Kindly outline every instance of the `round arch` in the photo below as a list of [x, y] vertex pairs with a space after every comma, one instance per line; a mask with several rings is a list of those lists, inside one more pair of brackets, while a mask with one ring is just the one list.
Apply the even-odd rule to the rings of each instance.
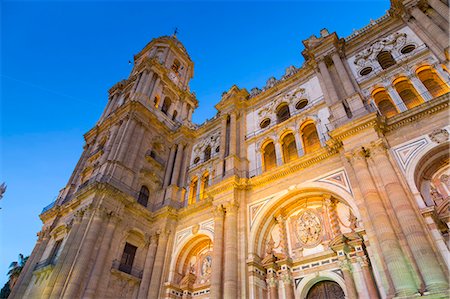
[[304, 299], [307, 295], [310, 289], [317, 283], [323, 281], [332, 281], [338, 283], [344, 292], [347, 299], [347, 291], [345, 286], [345, 282], [341, 276], [334, 272], [328, 271], [320, 271], [317, 276], [317, 273], [307, 275], [302, 279], [295, 292], [297, 298]]
[[192, 234], [184, 238], [180, 243], [175, 245], [173, 251], [171, 260], [170, 267], [169, 281], [173, 281], [178, 264], [180, 259], [182, 260], [187, 258], [187, 256], [193, 248], [197, 246], [200, 243], [208, 240], [213, 244], [214, 235], [211, 231], [203, 229], [199, 229], [199, 231], [194, 235]]
[[424, 199], [423, 199], [418, 186], [416, 184], [416, 173], [420, 168], [422, 163], [428, 162], [429, 163], [436, 159], [437, 155], [444, 152], [448, 154], [448, 147], [450, 146], [450, 142], [447, 142], [439, 144], [434, 143], [430, 143], [426, 146], [412, 158], [410, 162], [406, 168], [405, 173], [406, 180], [413, 194], [419, 209], [425, 208], [426, 207]]
[[250, 237], [249, 244], [253, 244], [249, 251], [251, 253], [255, 253], [259, 256], [263, 251], [263, 239], [273, 223], [275, 214], [280, 210], [287, 206], [291, 205], [296, 201], [318, 196], [323, 197], [324, 194], [332, 196], [341, 202], [349, 206], [355, 214], [358, 219], [362, 219], [355, 201], [352, 195], [338, 187], [327, 183], [319, 182], [305, 182], [300, 184], [290, 187], [286, 193], [283, 192], [281, 196], [273, 199], [264, 206], [253, 223], [250, 232]]

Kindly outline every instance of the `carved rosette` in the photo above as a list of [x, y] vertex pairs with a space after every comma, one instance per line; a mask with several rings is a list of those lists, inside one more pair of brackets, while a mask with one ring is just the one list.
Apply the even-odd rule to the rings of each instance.
[[299, 216], [295, 221], [294, 227], [295, 231], [295, 235], [302, 246], [307, 248], [311, 248], [316, 246], [322, 241], [323, 237], [323, 226], [322, 221], [320, 217], [314, 210], [310, 209], [305, 209]]

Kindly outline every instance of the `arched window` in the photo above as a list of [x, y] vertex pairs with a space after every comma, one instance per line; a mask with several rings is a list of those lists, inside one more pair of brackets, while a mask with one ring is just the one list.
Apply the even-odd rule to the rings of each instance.
[[200, 192], [199, 196], [201, 201], [202, 200], [205, 199], [205, 190], [208, 188], [209, 184], [209, 173], [207, 172], [205, 173], [204, 173], [201, 179]]
[[176, 73], [178, 73], [180, 69], [181, 63], [176, 59], [175, 59], [172, 65], [171, 69]]
[[159, 107], [160, 102], [160, 98], [157, 96], [155, 96], [154, 101], [154, 107], [157, 108]]
[[149, 190], [146, 186], [142, 186], [139, 193], [137, 202], [145, 207], [147, 207], [148, 203], [149, 195]]
[[282, 146], [283, 157], [284, 163], [287, 163], [293, 160], [298, 157], [296, 144], [294, 134], [290, 133], [288, 133], [283, 137], [281, 142]]
[[434, 70], [429, 67], [425, 67], [417, 70], [417, 75], [433, 97], [438, 97], [449, 92], [449, 88], [441, 79], [436, 73]]
[[175, 110], [172, 116], [172, 119], [174, 122], [178, 113], [177, 110]]
[[423, 103], [423, 99], [419, 96], [417, 92], [413, 86], [409, 81], [409, 80], [404, 77], [403, 77], [394, 81], [394, 87], [400, 96], [402, 100], [409, 110]]
[[204, 161], [207, 161], [211, 159], [211, 148], [209, 145], [205, 148], [204, 153]]
[[319, 137], [314, 123], [309, 123], [305, 125], [304, 125], [301, 130], [302, 139], [305, 153], [310, 153], [320, 148], [321, 146]]
[[290, 113], [289, 106], [285, 103], [283, 103], [279, 105], [277, 109], [277, 122], [279, 123], [283, 122], [288, 119], [290, 118]]
[[382, 115], [386, 117], [391, 117], [397, 114], [398, 114], [397, 108], [396, 108], [387, 92], [384, 88], [380, 88], [373, 91], [372, 95], [373, 99], [379, 110]]
[[188, 203], [188, 204], [192, 204], [196, 202], [197, 190], [198, 181], [197, 177], [194, 177], [191, 181], [189, 194]]
[[166, 97], [164, 100], [161, 110], [161, 111], [167, 115], [169, 109], [171, 104], [171, 102], [170, 98]]
[[273, 142], [270, 142], [263, 146], [262, 152], [263, 158], [263, 171], [267, 171], [277, 166], [276, 159], [277, 159], [275, 150], [275, 146]]
[[383, 69], [386, 69], [396, 64], [396, 62], [391, 53], [387, 51], [382, 51], [377, 55], [377, 59], [380, 65]]

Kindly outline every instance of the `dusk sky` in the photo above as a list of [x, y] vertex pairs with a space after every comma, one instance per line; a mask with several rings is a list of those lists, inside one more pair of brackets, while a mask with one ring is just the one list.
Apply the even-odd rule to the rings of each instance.
[[84, 133], [94, 126], [107, 102], [107, 90], [117, 82], [127, 77], [133, 66], [128, 63], [154, 37], [172, 34], [175, 27], [179, 28], [178, 38], [185, 46], [195, 64], [191, 90], [195, 92], [200, 106], [193, 115], [194, 122], [200, 123], [216, 114], [214, 106], [220, 99], [222, 92], [227, 90], [234, 84], [242, 88], [262, 87], [270, 76], [280, 78], [289, 65], [302, 66], [302, 41], [324, 28], [343, 37], [350, 35], [354, 29], [359, 29], [383, 15], [389, 7], [389, 0], [378, 1], [322, 2], [215, 2], [156, 2], [82, 1], [76, 2], [0, 1], [1, 21], [1, 149], [0, 182], [7, 182], [8, 188], [0, 204], [0, 289], [7, 279], [8, 266], [20, 253], [30, 255], [42, 224], [38, 216], [43, 208], [54, 200], [60, 189], [64, 187], [82, 151]]

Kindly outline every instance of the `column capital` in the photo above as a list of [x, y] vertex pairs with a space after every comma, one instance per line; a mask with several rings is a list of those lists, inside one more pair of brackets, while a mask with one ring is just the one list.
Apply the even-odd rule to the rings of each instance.
[[380, 139], [379, 140], [371, 142], [368, 148], [369, 148], [371, 154], [376, 155], [382, 154], [386, 155], [387, 151], [387, 147], [384, 141]]
[[343, 259], [339, 261], [339, 265], [340, 267], [343, 271], [347, 271], [352, 272], [352, 267], [350, 262], [346, 257], [344, 258]]
[[227, 203], [225, 208], [227, 213], [237, 213], [239, 207], [239, 203], [235, 200], [233, 200], [228, 203]]
[[222, 205], [218, 205], [218, 206], [213, 207], [213, 212], [214, 218], [223, 218], [224, 216], [225, 211]]
[[367, 256], [359, 256], [356, 258], [361, 267], [369, 267], [370, 263], [369, 258], [368, 260]]
[[353, 150], [348, 152], [347, 152], [344, 154], [347, 159], [350, 163], [353, 163], [363, 161], [368, 157], [368, 151], [364, 148], [357, 148]]

